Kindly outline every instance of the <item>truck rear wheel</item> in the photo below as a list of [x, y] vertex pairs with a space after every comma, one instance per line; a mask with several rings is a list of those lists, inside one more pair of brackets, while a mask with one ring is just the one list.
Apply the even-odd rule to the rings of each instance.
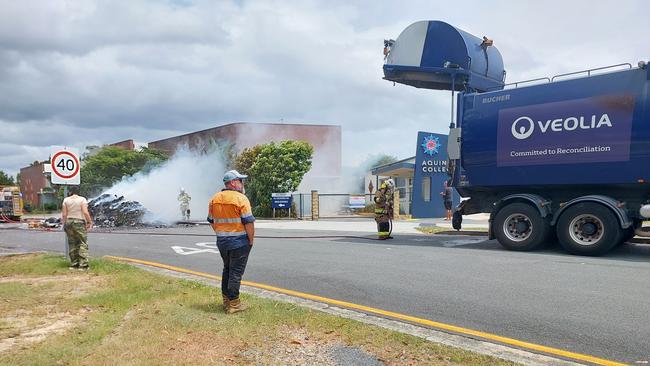
[[573, 254], [595, 256], [602, 255], [623, 241], [624, 232], [620, 227], [618, 220], [612, 211], [606, 207], [597, 203], [583, 202], [570, 207], [561, 215], [557, 223], [556, 228], [558, 239], [564, 249]]
[[496, 215], [493, 224], [493, 231], [499, 243], [508, 250], [525, 251], [533, 250], [543, 245], [548, 237], [550, 230], [550, 226], [541, 216], [538, 210], [530, 205], [516, 202], [508, 205], [502, 208]]

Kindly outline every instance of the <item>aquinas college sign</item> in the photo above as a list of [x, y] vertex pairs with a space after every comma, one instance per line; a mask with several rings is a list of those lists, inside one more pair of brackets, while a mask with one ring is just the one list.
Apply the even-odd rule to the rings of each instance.
[[416, 159], [418, 161], [417, 156], [422, 155], [422, 158], [418, 165], [417, 165], [423, 175], [429, 175], [435, 173], [447, 173], [446, 148], [443, 149], [445, 157], [443, 161], [440, 157], [442, 142], [443, 139], [446, 145], [447, 136], [430, 133], [424, 133], [420, 132], [418, 135], [418, 141], [421, 141], [420, 147], [423, 154], [416, 154]]
[[[433, 133], [420, 131], [417, 137], [415, 171], [413, 185], [411, 214], [415, 218], [445, 217], [445, 213], [444, 204], [440, 192], [444, 191], [444, 183], [449, 177], [448, 172], [447, 135]], [[458, 200], [458, 195], [454, 192], [455, 202]]]
[[420, 168], [423, 174], [443, 173], [447, 173], [447, 161], [428, 159], [430, 160], [424, 160], [421, 164]]

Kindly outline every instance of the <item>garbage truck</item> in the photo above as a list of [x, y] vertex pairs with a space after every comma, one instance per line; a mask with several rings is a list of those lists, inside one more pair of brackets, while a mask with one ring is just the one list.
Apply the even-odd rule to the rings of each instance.
[[649, 236], [642, 228], [642, 222], [650, 217], [650, 70], [644, 60], [634, 65], [627, 63], [507, 84], [502, 56], [490, 38], [475, 36], [442, 21], [421, 21], [408, 26], [397, 38], [384, 41], [384, 79], [413, 87], [451, 91], [448, 152], [450, 177], [453, 186], [464, 199], [454, 211], [453, 227], [460, 230], [463, 215], [489, 212], [489, 237], [510, 250], [528, 251], [556, 241], [570, 253], [581, 255], [601, 255], [636, 235]]

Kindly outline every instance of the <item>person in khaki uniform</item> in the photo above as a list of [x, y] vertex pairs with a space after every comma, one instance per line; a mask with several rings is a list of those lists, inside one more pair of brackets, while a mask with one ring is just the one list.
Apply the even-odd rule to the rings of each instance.
[[88, 259], [88, 251], [87, 232], [93, 225], [91, 216], [88, 211], [88, 203], [86, 198], [77, 194], [79, 190], [78, 186], [74, 186], [69, 189], [70, 195], [64, 199], [62, 206], [62, 223], [68, 240], [69, 248], [69, 255], [71, 262], [70, 269], [87, 270], [89, 266]]

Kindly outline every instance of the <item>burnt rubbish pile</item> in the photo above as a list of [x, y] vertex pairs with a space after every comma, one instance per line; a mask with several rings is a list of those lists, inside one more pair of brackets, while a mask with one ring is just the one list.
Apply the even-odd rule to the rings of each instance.
[[131, 201], [125, 200], [124, 196], [119, 196], [111, 194], [103, 194], [89, 201], [88, 206], [89, 212], [93, 218], [96, 226], [103, 227], [124, 227], [155, 226], [160, 226], [151, 223], [145, 222], [144, 218], [149, 212], [143, 205], [136, 201]]

